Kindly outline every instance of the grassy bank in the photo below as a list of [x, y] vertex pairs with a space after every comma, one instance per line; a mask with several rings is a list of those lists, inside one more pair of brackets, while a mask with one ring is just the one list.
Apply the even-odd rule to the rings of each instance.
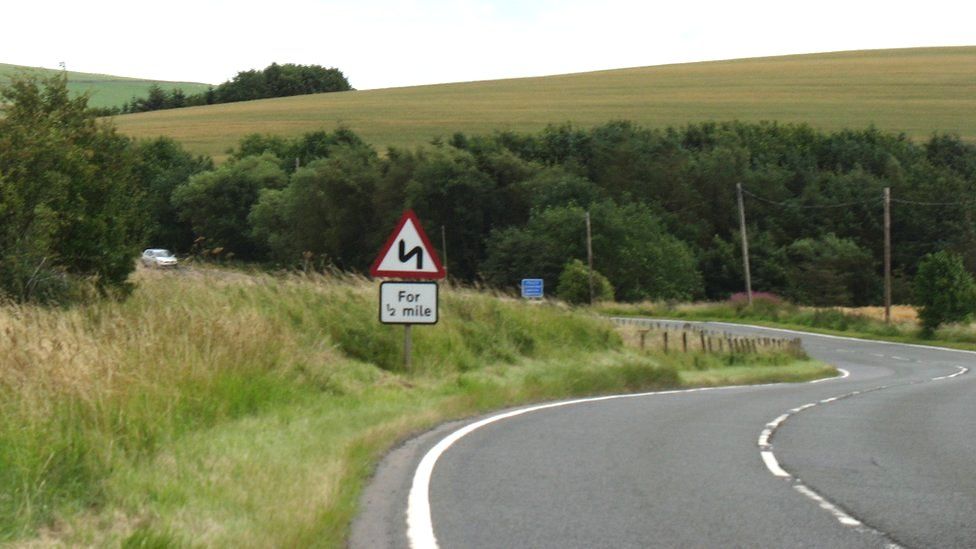
[[830, 308], [802, 307], [786, 302], [758, 299], [751, 308], [739, 301], [675, 304], [659, 302], [648, 302], [632, 304], [602, 304], [595, 307], [594, 311], [608, 315], [637, 316], [704, 321], [720, 321], [744, 323], [853, 337], [875, 339], [905, 343], [942, 346], [976, 351], [976, 323], [943, 325], [930, 334], [924, 333], [912, 308], [905, 306], [896, 307], [892, 313], [892, 323], [886, 323], [883, 319], [883, 309], [878, 307], [852, 308]]
[[632, 346], [630, 336], [604, 320], [555, 305], [528, 305], [501, 297], [444, 287], [439, 325], [414, 329], [414, 371], [402, 372], [402, 329], [378, 324], [376, 283], [336, 277], [275, 277], [226, 271], [185, 269], [179, 272], [139, 272], [136, 292], [125, 302], [108, 301], [62, 311], [12, 305], [0, 308], [0, 487], [0, 539], [27, 543], [107, 546], [342, 546], [362, 488], [377, 460], [395, 441], [443, 421], [514, 404], [588, 394], [633, 391], [675, 386], [807, 379], [830, 374], [831, 368], [786, 355], [674, 356]]

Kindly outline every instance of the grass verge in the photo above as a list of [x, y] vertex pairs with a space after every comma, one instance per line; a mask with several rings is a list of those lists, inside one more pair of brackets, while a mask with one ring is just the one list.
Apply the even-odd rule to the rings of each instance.
[[777, 300], [771, 302], [757, 300], [751, 308], [737, 302], [723, 302], [680, 304], [649, 302], [633, 304], [608, 303], [597, 305], [592, 310], [601, 314], [619, 316], [631, 316], [700, 321], [720, 321], [798, 330], [824, 334], [914, 344], [946, 347], [964, 350], [976, 350], [976, 324], [953, 324], [941, 326], [930, 335], [924, 333], [913, 315], [903, 319], [896, 319], [889, 324], [872, 314], [861, 313], [855, 309], [802, 307]]
[[0, 539], [14, 543], [138, 547], [343, 546], [361, 489], [381, 455], [398, 440], [447, 420], [516, 404], [594, 394], [673, 387], [808, 379], [828, 375], [832, 369], [788, 354], [673, 355], [633, 348], [631, 336], [602, 319], [556, 305], [529, 305], [495, 295], [445, 287], [441, 294], [441, 324], [414, 329], [414, 371], [402, 372], [401, 329], [377, 323], [377, 285], [356, 278], [282, 277], [226, 271], [186, 269], [169, 273], [139, 273], [137, 290], [126, 302], [105, 302], [64, 310], [9, 306], [0, 309], [0, 486]]

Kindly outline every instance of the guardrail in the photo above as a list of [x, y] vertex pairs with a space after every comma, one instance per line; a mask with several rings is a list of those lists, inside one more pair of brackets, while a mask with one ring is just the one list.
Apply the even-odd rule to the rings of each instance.
[[610, 320], [621, 326], [632, 326], [636, 328], [641, 349], [656, 348], [666, 353], [679, 351], [685, 353], [692, 352], [740, 354], [745, 353], [758, 353], [772, 351], [780, 351], [798, 354], [803, 354], [800, 338], [779, 338], [763, 336], [739, 336], [723, 331], [706, 330], [690, 323], [678, 324], [673, 321], [663, 321], [650, 319], [621, 317], [611, 317]]

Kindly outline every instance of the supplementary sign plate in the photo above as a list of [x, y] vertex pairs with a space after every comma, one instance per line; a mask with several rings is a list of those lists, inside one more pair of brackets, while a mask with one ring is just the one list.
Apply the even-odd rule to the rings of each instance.
[[380, 286], [380, 308], [379, 315], [381, 323], [390, 324], [436, 324], [438, 320], [438, 285], [434, 282], [383, 282]]

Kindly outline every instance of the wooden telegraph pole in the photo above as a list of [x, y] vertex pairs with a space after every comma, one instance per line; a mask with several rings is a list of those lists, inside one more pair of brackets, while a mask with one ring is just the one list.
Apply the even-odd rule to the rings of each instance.
[[592, 305], [594, 301], [594, 284], [593, 261], [592, 239], [591, 228], [590, 214], [587, 210], [585, 218], [586, 222], [587, 249], [589, 273], [589, 288], [590, 304]]
[[739, 216], [740, 226], [740, 230], [742, 242], [743, 264], [748, 304], [751, 307], [753, 303], [749, 257], [744, 207], [742, 185], [741, 183], [737, 183], [737, 193]]
[[446, 241], [446, 229], [443, 224], [441, 227], [442, 246], [443, 266], [446, 273], [448, 270], [448, 259]]
[[885, 318], [885, 322], [890, 324], [891, 320], [891, 295], [892, 291], [891, 284], [891, 225], [890, 206], [891, 200], [890, 191], [890, 187], [884, 187], [884, 266]]

